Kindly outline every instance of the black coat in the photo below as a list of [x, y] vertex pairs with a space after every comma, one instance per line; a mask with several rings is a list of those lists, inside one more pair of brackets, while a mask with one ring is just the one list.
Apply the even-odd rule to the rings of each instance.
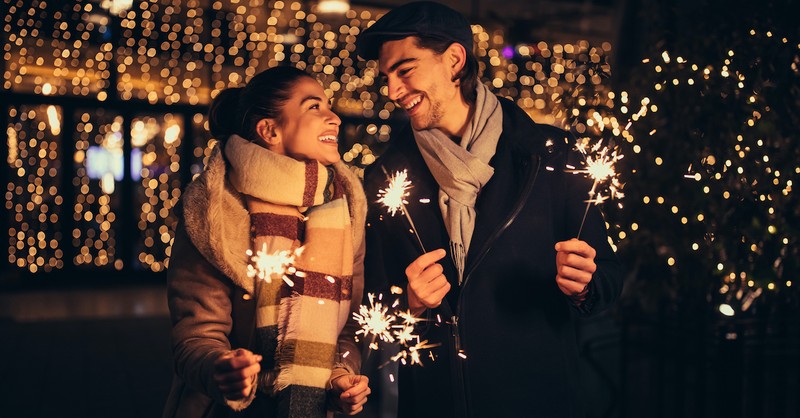
[[[591, 283], [588, 298], [578, 309], [557, 287], [554, 243], [576, 237], [583, 216], [591, 183], [585, 176], [565, 173], [565, 165], [581, 166], [571, 135], [557, 128], [536, 124], [511, 101], [500, 99], [503, 111], [503, 131], [491, 163], [496, 172], [479, 195], [476, 205], [477, 219], [461, 287], [457, 283], [457, 273], [448, 256], [440, 262], [452, 286], [446, 301], [458, 321], [428, 322], [423, 338], [443, 346], [433, 349], [437, 361], [423, 356], [423, 364], [399, 368], [399, 417], [575, 417], [583, 415], [579, 400], [583, 397], [578, 382], [578, 353], [574, 325], [576, 315], [591, 315], [609, 306], [618, 298], [622, 285], [622, 270], [608, 242], [604, 221], [598, 208], [591, 206], [580, 238], [597, 250], [596, 263], [598, 267]], [[437, 201], [438, 185], [425, 164], [409, 127], [393, 137], [391, 146], [365, 173], [365, 190], [370, 204], [367, 217], [366, 292], [386, 292], [392, 284], [406, 289], [405, 267], [422, 253], [403, 215], [390, 216], [375, 200], [378, 190], [387, 186], [381, 165], [391, 172], [407, 169], [412, 185], [407, 207], [427, 251], [439, 248], [449, 249], [449, 240]], [[433, 317], [450, 315], [442, 306], [431, 312]], [[430, 203], [419, 203], [425, 197]]]

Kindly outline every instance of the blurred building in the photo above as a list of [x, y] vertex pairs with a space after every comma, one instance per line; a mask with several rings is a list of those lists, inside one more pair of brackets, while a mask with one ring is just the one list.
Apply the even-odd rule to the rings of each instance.
[[[389, 8], [403, 3], [389, 0], [366, 3], [245, 0], [236, 1], [188, 0], [121, 1], [103, 0], [3, 0], [3, 38], [0, 116], [4, 167], [0, 172], [0, 182], [5, 183], [2, 229], [8, 232], [8, 256], [1, 266], [0, 286], [34, 286], [50, 282], [86, 281], [96, 283], [161, 280], [168, 265], [176, 217], [173, 212], [184, 186], [199, 173], [215, 142], [208, 134], [205, 114], [212, 98], [224, 88], [242, 85], [259, 71], [281, 64], [294, 65], [316, 74], [343, 120], [341, 153], [357, 172], [373, 161], [389, 139], [393, 128], [403, 119], [378, 83], [376, 62], [359, 60], [354, 53], [356, 36]], [[537, 120], [588, 129], [575, 118], [591, 119], [590, 110], [611, 100], [602, 96], [609, 71], [608, 57], [616, 30], [611, 1], [548, 1], [494, 3], [477, 1], [448, 3], [471, 18], [485, 82], [499, 94], [515, 100]]]

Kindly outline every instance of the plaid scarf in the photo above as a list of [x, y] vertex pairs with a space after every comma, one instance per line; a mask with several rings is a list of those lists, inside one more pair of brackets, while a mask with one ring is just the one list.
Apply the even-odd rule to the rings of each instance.
[[292, 263], [298, 273], [287, 275], [287, 280], [274, 273], [269, 281], [254, 278], [257, 298], [256, 331], [258, 350], [266, 359], [259, 381], [259, 388], [278, 397], [280, 417], [323, 417], [326, 413], [326, 386], [336, 359], [337, 339], [348, 317], [352, 287], [353, 261], [353, 240], [348, 207], [341, 182], [334, 170], [315, 161], [303, 162], [279, 155], [234, 135], [227, 140], [225, 152], [231, 167], [230, 180], [234, 187], [245, 195], [251, 222], [251, 235], [254, 252], [266, 248], [269, 255], [283, 250], [291, 253], [302, 245], [303, 250]]

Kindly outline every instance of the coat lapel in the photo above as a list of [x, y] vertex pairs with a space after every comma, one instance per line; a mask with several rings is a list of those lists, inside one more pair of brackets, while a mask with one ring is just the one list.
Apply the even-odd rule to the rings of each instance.
[[495, 171], [491, 179], [481, 192], [476, 203], [476, 224], [465, 267], [465, 279], [481, 260], [483, 254], [492, 246], [504, 224], [510, 221], [515, 209], [526, 201], [539, 167], [535, 162], [542, 140], [540, 132], [536, 129], [530, 129], [532, 125], [527, 115], [521, 112], [513, 103], [506, 100], [500, 100], [503, 110], [503, 133], [500, 138], [495, 155], [490, 162]]

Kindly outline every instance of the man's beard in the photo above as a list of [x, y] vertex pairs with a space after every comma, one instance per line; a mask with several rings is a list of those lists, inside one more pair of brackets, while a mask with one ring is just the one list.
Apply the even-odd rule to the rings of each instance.
[[412, 118], [412, 128], [416, 130], [424, 130], [431, 129], [437, 126], [443, 117], [443, 113], [441, 103], [430, 100], [428, 95], [427, 99], [430, 105], [430, 110], [423, 115], [420, 115], [416, 118]]

